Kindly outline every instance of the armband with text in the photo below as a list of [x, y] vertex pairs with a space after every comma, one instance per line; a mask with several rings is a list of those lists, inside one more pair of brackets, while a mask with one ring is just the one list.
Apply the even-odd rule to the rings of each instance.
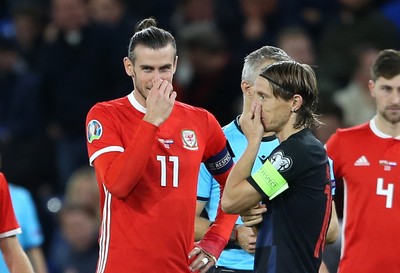
[[262, 167], [251, 176], [251, 177], [264, 193], [268, 196], [270, 200], [274, 198], [287, 189], [288, 189], [288, 185], [285, 179], [274, 167], [271, 162], [267, 160]]
[[215, 155], [211, 157], [205, 162], [204, 163], [208, 171], [213, 175], [218, 175], [223, 173], [227, 171], [231, 168], [233, 164], [233, 160], [231, 155], [226, 147], [224, 149]]

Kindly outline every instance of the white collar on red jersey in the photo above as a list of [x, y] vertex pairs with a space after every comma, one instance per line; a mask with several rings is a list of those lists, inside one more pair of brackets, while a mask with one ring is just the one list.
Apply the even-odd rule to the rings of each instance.
[[136, 99], [134, 96], [134, 91], [133, 91], [128, 95], [128, 99], [134, 108], [143, 113], [146, 113], [146, 108], [141, 105]]
[[[369, 123], [369, 125], [373, 133], [377, 136], [381, 138], [387, 139], [390, 138], [394, 138], [391, 136], [386, 134], [379, 130], [377, 126], [376, 125], [375, 118], [372, 118]], [[399, 139], [400, 141], [400, 136], [398, 136], [393, 139]]]

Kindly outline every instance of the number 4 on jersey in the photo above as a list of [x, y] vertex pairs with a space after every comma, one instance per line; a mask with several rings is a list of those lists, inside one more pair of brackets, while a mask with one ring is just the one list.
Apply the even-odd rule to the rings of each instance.
[[381, 195], [386, 196], [386, 208], [392, 208], [393, 201], [394, 185], [395, 184], [389, 183], [386, 189], [384, 187], [383, 189], [384, 183], [384, 182], [382, 178], [378, 178], [377, 183], [377, 195]]

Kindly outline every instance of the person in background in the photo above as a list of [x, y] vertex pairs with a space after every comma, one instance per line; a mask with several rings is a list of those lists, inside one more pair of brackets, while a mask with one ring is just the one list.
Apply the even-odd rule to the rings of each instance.
[[226, 245], [237, 216], [220, 213], [219, 222], [214, 223], [200, 242], [194, 243], [194, 220], [195, 216], [197, 180], [200, 163], [203, 161], [223, 187], [233, 163], [224, 134], [216, 118], [209, 111], [176, 101], [177, 92], [173, 91], [172, 82], [177, 65], [176, 42], [171, 33], [157, 27], [155, 19], [147, 18], [139, 23], [135, 33], [131, 38], [128, 49], [128, 56], [124, 58], [125, 72], [131, 77], [134, 84], [134, 90], [124, 97], [95, 104], [87, 115], [87, 145], [90, 164], [94, 166], [100, 192], [101, 215], [102, 219], [99, 242], [100, 248], [97, 272], [152, 272], [160, 270], [179, 273], [186, 273], [196, 271], [205, 272], [215, 264], [221, 252]]
[[320, 115], [319, 119], [322, 124], [318, 127], [313, 129], [313, 133], [319, 141], [320, 140], [324, 145], [329, 138], [337, 129], [345, 126], [343, 109], [333, 100], [331, 94], [327, 92], [325, 93], [321, 92], [319, 99], [318, 109], [317, 113]]
[[283, 50], [294, 60], [300, 63], [311, 65], [316, 65], [316, 57], [315, 46], [314, 41], [304, 28], [296, 26], [288, 26], [280, 30], [277, 36], [276, 42], [277, 46]]
[[31, 1], [25, 1], [27, 2], [21, 5], [13, 11], [11, 13], [12, 24], [14, 28], [14, 39], [19, 53], [25, 62], [25, 65], [31, 70], [36, 68], [40, 49], [43, 45], [43, 40], [44, 28], [47, 22], [46, 9], [38, 4]]
[[[40, 108], [40, 99], [39, 76], [35, 73], [28, 69], [24, 59], [19, 52], [15, 43], [11, 38], [0, 37], [0, 140], [1, 168], [3, 172], [7, 174], [8, 179], [14, 183], [23, 186], [31, 192], [36, 197], [38, 190], [44, 183], [51, 172], [52, 163], [47, 161], [49, 151], [42, 143], [41, 132], [43, 128], [42, 123], [43, 118]], [[36, 156], [39, 152], [43, 153], [41, 157]]]
[[18, 224], [17, 220], [15, 216], [9, 191], [8, 185], [5, 177], [3, 173], [0, 173], [0, 245], [0, 250], [3, 257], [8, 268], [11, 273], [34, 273], [32, 266], [26, 254], [23, 250], [16, 236], [16, 235], [21, 233], [21, 229]]
[[98, 213], [90, 207], [72, 203], [66, 203], [61, 210], [59, 215], [59, 219], [61, 234], [66, 244], [65, 252], [60, 260], [56, 262], [58, 267], [54, 272], [69, 272], [80, 273], [95, 272], [98, 258], [98, 245], [97, 241], [99, 228]]
[[352, 76], [348, 84], [344, 87], [333, 92], [332, 96], [335, 103], [342, 109], [344, 126], [348, 127], [357, 125], [365, 122], [371, 119], [375, 114], [375, 104], [374, 100], [371, 96], [368, 84], [370, 76], [370, 69], [380, 50], [373, 46], [367, 45], [363, 45], [358, 47], [354, 51], [356, 62]]
[[180, 66], [180, 72], [191, 74], [184, 82], [181, 77], [180, 85], [182, 89], [182, 96], [178, 95], [182, 102], [195, 106], [201, 107], [209, 111], [216, 117], [220, 124], [226, 124], [232, 120], [237, 115], [237, 102], [241, 101], [239, 89], [239, 79], [241, 71], [241, 65], [238, 61], [234, 59], [231, 51], [224, 37], [217, 28], [208, 24], [193, 24], [186, 27], [181, 36], [184, 54], [187, 66]]
[[[23, 232], [17, 235], [17, 239], [27, 255], [34, 269], [35, 273], [47, 273], [48, 271], [45, 257], [42, 249], [42, 245], [44, 241], [44, 238], [38, 217], [35, 204], [29, 191], [22, 187], [9, 183], [9, 189], [15, 214], [18, 221]], [[0, 272], [5, 273], [9, 272], [4, 259], [0, 256]]]
[[396, 48], [400, 43], [400, 32], [396, 27], [395, 23], [388, 19], [375, 5], [377, 1], [369, 0], [336, 0], [338, 6], [338, 10], [329, 15], [321, 29], [321, 36], [317, 46], [318, 60], [319, 81], [323, 81], [326, 86], [330, 86], [331, 90], [336, 90], [342, 88], [347, 85], [352, 75], [352, 71], [356, 64], [353, 52], [361, 44], [370, 44], [381, 50], [385, 48]]
[[380, 52], [371, 67], [371, 77], [368, 84], [371, 96], [375, 99], [376, 114], [370, 121], [350, 128], [337, 130], [326, 143], [327, 154], [334, 160], [334, 174], [338, 182], [343, 181], [344, 193], [343, 221], [341, 255], [338, 273], [359, 272], [367, 273], [378, 272], [400, 272], [399, 250], [400, 251], [398, 227], [400, 226], [400, 165], [400, 52], [392, 49], [385, 49]]
[[56, 227], [53, 233], [49, 257], [49, 266], [51, 273], [67, 272], [64, 270], [76, 270], [77, 273], [95, 272], [98, 255], [98, 246], [97, 242], [98, 232], [100, 225], [99, 193], [94, 170], [90, 166], [85, 166], [73, 172], [67, 182], [61, 210], [58, 214]]
[[[69, 176], [77, 169], [87, 164], [86, 143], [82, 128], [87, 112], [95, 102], [113, 98], [113, 92], [111, 85], [112, 80], [108, 69], [110, 64], [109, 59], [112, 40], [107, 28], [90, 20], [88, 1], [84, 0], [50, 0], [50, 11], [51, 19], [45, 30], [43, 46], [39, 54], [38, 72], [41, 76], [40, 92], [41, 96], [41, 109], [44, 114], [45, 131], [50, 141], [54, 146], [54, 162], [56, 170], [56, 179], [57, 183], [53, 183], [57, 194], [63, 194]], [[54, 69], [58, 66], [62, 71]]]
[[95, 211], [99, 211], [99, 204], [100, 198], [98, 190], [96, 177], [93, 168], [88, 166], [84, 166], [76, 170], [69, 178], [65, 192], [64, 199], [64, 203], [72, 204], [76, 204], [80, 206], [88, 207]]
[[119, 97], [131, 87], [131, 80], [124, 72], [122, 61], [126, 54], [126, 45], [127, 39], [132, 33], [132, 27], [138, 20], [138, 15], [134, 14], [128, 10], [127, 0], [90, 0], [88, 3], [90, 20], [98, 24], [105, 26], [109, 32], [110, 45], [110, 49], [107, 53], [107, 57], [109, 61], [108, 77], [110, 81], [110, 87], [108, 91], [113, 99]]
[[[329, 163], [324, 147], [312, 134], [310, 128], [320, 125], [315, 113], [318, 94], [316, 76], [310, 66], [292, 61], [285, 61], [272, 64], [263, 69], [256, 79], [254, 89], [256, 97], [250, 110], [243, 114], [241, 126], [248, 143], [246, 148], [229, 175], [225, 190], [222, 195], [222, 209], [228, 213], [240, 213], [255, 207], [261, 202], [268, 208], [259, 227], [255, 255], [254, 272], [302, 272], [307, 273], [318, 272], [322, 261], [322, 254], [331, 215], [332, 199], [332, 188]], [[265, 160], [262, 166], [252, 174], [252, 170], [263, 136], [265, 132], [274, 132], [280, 143]]]

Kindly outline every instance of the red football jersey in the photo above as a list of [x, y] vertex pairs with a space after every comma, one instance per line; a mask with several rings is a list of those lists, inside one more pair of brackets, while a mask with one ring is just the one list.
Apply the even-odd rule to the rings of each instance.
[[[201, 162], [223, 150], [226, 145], [226, 139], [216, 119], [208, 112], [202, 109], [176, 102], [169, 118], [159, 128], [142, 120], [146, 110], [135, 99], [132, 93], [126, 97], [107, 102], [98, 103], [90, 111], [87, 117], [87, 127], [88, 151], [91, 165], [94, 161], [97, 177], [101, 191], [102, 223], [99, 240], [100, 252], [97, 272], [190, 272], [188, 254], [194, 247], [194, 225], [198, 171]], [[138, 182], [129, 187], [108, 184], [106, 166], [96, 165], [95, 159], [112, 152], [123, 152], [128, 150], [133, 154], [140, 153], [130, 159], [132, 168], [123, 171], [138, 174]], [[117, 197], [113, 190], [120, 192]], [[121, 175], [121, 181], [126, 177]]]
[[3, 173], [0, 173], [0, 238], [9, 237], [21, 233], [21, 230], [15, 216], [10, 195], [8, 185], [4, 176]]
[[343, 224], [342, 251], [339, 267], [339, 273], [349, 273], [360, 272], [365, 273], [388, 272], [400, 272], [400, 234], [399, 230], [400, 224], [400, 138], [393, 138], [384, 134], [377, 129], [373, 119], [371, 122], [347, 129], [338, 130], [327, 142], [327, 152], [333, 162], [335, 179], [342, 178], [344, 183], [344, 201]]

